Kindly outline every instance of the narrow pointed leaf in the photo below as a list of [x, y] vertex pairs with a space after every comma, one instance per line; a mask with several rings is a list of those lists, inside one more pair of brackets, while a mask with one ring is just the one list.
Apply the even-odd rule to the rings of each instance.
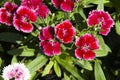
[[52, 60], [47, 64], [47, 65], [44, 70], [42, 74], [42, 77], [47, 75], [48, 74], [49, 74], [51, 67], [52, 69], [53, 64], [54, 64]]
[[99, 62], [96, 61], [94, 65], [94, 70], [95, 80], [106, 80], [104, 73]]
[[61, 77], [61, 70], [57, 62], [55, 60], [54, 65], [54, 70], [57, 76], [60, 77]]
[[45, 56], [41, 55], [36, 58], [31, 62], [27, 65], [27, 66], [31, 73], [38, 70], [39, 69], [45, 65], [48, 60]]

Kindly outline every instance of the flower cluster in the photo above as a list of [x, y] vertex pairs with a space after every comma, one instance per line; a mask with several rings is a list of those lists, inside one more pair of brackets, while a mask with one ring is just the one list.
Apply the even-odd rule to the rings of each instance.
[[4, 7], [0, 8], [0, 23], [3, 23], [9, 26], [12, 25], [13, 22], [13, 26], [14, 26], [16, 30], [21, 31], [25, 33], [29, 33], [32, 32], [34, 27], [33, 27], [32, 23], [36, 22], [38, 16], [40, 16], [42, 18], [46, 18], [47, 14], [49, 13], [49, 9], [47, 7], [43, 2], [43, 0], [22, 0], [22, 2], [20, 6], [19, 7], [15, 4], [9, 3], [11, 2], [6, 2], [4, 5]]
[[9, 3], [11, 2], [6, 2], [4, 5], [4, 7], [0, 8], [0, 23], [1, 23], [5, 24], [9, 26], [12, 25], [13, 18], [13, 14], [16, 10], [18, 6], [15, 4]]
[[5, 67], [4, 67], [2, 76], [4, 79], [5, 80], [9, 80], [13, 79], [18, 80], [29, 80], [30, 78], [30, 72], [29, 71], [23, 63], [15, 63], [10, 65], [9, 65]]
[[61, 54], [60, 47], [60, 43], [57, 41], [53, 40], [55, 36], [56, 33], [56, 37], [62, 42], [68, 44], [66, 43], [71, 43], [73, 41], [75, 34], [75, 30], [70, 21], [68, 20], [66, 20], [61, 23], [55, 26], [55, 30], [54, 28], [50, 26], [43, 28], [39, 34], [39, 36], [38, 36], [41, 41], [40, 44], [40, 46], [43, 50], [46, 55], [51, 56], [56, 55], [60, 55]]
[[[6, 2], [4, 5], [4, 7], [0, 8], [0, 22], [9, 26], [13, 23], [13, 27], [14, 26], [16, 30], [21, 31], [25, 33], [29, 33], [33, 31], [34, 27], [32, 23], [35, 23], [39, 17], [42, 19], [46, 18], [50, 11], [48, 7], [42, 2], [45, 0], [22, 0], [22, 2], [20, 6], [19, 7], [15, 4], [9, 3], [11, 2]], [[61, 43], [66, 44], [72, 43], [76, 34], [76, 32], [75, 28], [69, 20], [66, 20], [58, 24], [54, 27], [50, 26], [45, 27], [41, 29], [38, 37], [39, 37], [40, 42], [39, 44], [45, 55], [49, 56], [60, 55], [61, 53], [60, 47], [61, 49]], [[91, 60], [95, 58], [95, 52], [92, 50], [96, 50], [99, 48], [99, 44], [97, 39], [91, 34], [86, 34], [82, 36], [81, 36], [77, 39], [75, 44], [77, 48], [76, 50], [75, 48], [75, 56], [80, 59]], [[99, 29], [99, 33], [103, 35], [107, 35], [110, 31], [111, 27], [113, 27], [114, 23], [114, 22], [110, 15], [106, 12], [102, 10], [92, 10], [94, 11], [90, 12], [87, 20], [88, 27], [95, 26], [95, 30], [96, 29]], [[52, 4], [57, 8], [59, 8], [66, 12], [72, 12], [75, 6], [75, 5], [73, 0], [51, 0]], [[79, 2], [81, 0], [76, 0], [74, 1]], [[96, 27], [97, 25], [97, 28]]]
[[93, 10], [93, 11], [89, 13], [88, 20], [87, 19], [88, 26], [90, 26], [101, 25], [100, 32], [100, 34], [105, 35], [107, 35], [110, 31], [111, 27], [113, 27], [114, 23], [113, 19], [111, 17], [108, 12], [106, 12], [102, 10]]
[[47, 14], [49, 13], [49, 9], [48, 8], [43, 2], [45, 0], [22, 0], [22, 4], [20, 5], [28, 7], [30, 9], [34, 10], [35, 13], [42, 18], [46, 18]]

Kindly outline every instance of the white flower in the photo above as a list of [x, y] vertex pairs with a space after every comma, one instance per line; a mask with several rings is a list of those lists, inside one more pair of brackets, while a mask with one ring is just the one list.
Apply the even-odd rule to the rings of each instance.
[[16, 63], [9, 65], [5, 67], [4, 67], [2, 76], [4, 79], [5, 80], [9, 80], [13, 78], [16, 80], [29, 80], [30, 76], [30, 72], [23, 63]]

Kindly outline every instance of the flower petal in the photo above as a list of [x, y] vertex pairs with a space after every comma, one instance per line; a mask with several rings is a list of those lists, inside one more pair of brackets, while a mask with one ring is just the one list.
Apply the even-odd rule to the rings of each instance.
[[79, 59], [83, 59], [83, 54], [85, 54], [85, 51], [80, 49], [81, 48], [77, 48], [76, 50], [75, 48], [75, 56]]
[[12, 13], [10, 13], [4, 8], [0, 8], [0, 23], [6, 24], [6, 25], [10, 26], [12, 24], [13, 18], [11, 14]]
[[61, 3], [65, 0], [51, 0], [53, 4], [56, 8], [60, 8]]
[[8, 12], [13, 13], [15, 12], [18, 7], [16, 4], [13, 4], [9, 2], [6, 2], [4, 5], [4, 6]]
[[39, 6], [39, 8], [36, 12], [38, 13], [41, 18], [46, 18], [46, 16], [47, 16], [49, 12], [49, 8], [45, 5], [41, 3]]
[[54, 42], [53, 45], [53, 51], [54, 55], [60, 55], [61, 54], [60, 47], [60, 43], [58, 42]]
[[60, 4], [62, 5], [60, 6], [63, 11], [68, 12], [72, 12], [74, 7], [74, 2], [71, 0], [66, 0]]
[[21, 16], [28, 17], [28, 19], [34, 22], [37, 20], [37, 16], [35, 12], [32, 10], [24, 6], [22, 6], [18, 8], [17, 13], [18, 14]]
[[39, 36], [38, 36], [40, 40], [50, 40], [54, 38], [55, 31], [54, 33], [54, 28], [50, 26], [43, 28], [39, 34]]
[[21, 28], [22, 26], [21, 31], [23, 31], [24, 33], [28, 33], [32, 32], [33, 28], [32, 24], [31, 24], [27, 22], [26, 23], [22, 23]]
[[88, 51], [84, 54], [83, 53], [83, 58], [86, 60], [93, 60], [95, 57], [96, 56], [94, 52], [90, 50]]
[[53, 50], [52, 43], [50, 42], [46, 42], [43, 46], [43, 48], [45, 55], [49, 56], [53, 56]]

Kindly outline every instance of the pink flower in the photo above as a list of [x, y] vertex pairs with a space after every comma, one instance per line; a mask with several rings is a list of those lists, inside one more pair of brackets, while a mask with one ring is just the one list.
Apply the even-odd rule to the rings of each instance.
[[107, 12], [100, 10], [93, 10], [92, 13], [91, 11], [87, 20], [88, 27], [89, 26], [101, 25], [100, 34], [105, 35], [106, 36], [110, 31], [111, 27], [113, 27], [114, 23], [113, 19], [111, 17], [108, 12]]
[[96, 40], [92, 34], [86, 34], [80, 37], [76, 40], [75, 44], [77, 48], [76, 50], [75, 48], [75, 56], [80, 59], [89, 60], [93, 60], [94, 59], [96, 55], [94, 51], [92, 50], [97, 50], [99, 48], [99, 44], [97, 40]]
[[4, 67], [3, 71], [2, 76], [4, 79], [5, 80], [10, 80], [14, 78], [16, 80], [29, 80], [30, 78], [30, 72], [29, 71], [23, 63], [16, 63], [9, 65], [5, 67]]
[[54, 28], [50, 26], [43, 28], [39, 34], [39, 36], [38, 36], [40, 40], [50, 40], [54, 38], [55, 31], [54, 33]]
[[60, 55], [61, 54], [60, 49], [60, 43], [56, 41], [57, 42], [47, 41], [41, 41], [40, 44], [40, 46], [43, 50], [45, 54], [45, 55], [49, 56]]
[[15, 4], [9, 3], [11, 2], [6, 2], [4, 5], [4, 7], [0, 8], [0, 23], [1, 23], [5, 24], [9, 26], [12, 25], [13, 18], [13, 14], [16, 10], [18, 6]]
[[21, 31], [25, 33], [29, 33], [32, 32], [33, 28], [33, 26], [29, 21], [35, 22], [37, 19], [37, 17], [34, 11], [24, 6], [20, 6], [17, 10], [15, 14], [14, 13], [13, 24], [16, 30]]
[[43, 0], [23, 0], [21, 5], [24, 6], [29, 7], [27, 8], [33, 9], [36, 13], [38, 15], [42, 18], [46, 18], [46, 17], [49, 12], [49, 11], [48, 7], [44, 4], [43, 3], [42, 4]]
[[57, 8], [61, 8], [62, 10], [66, 12], [70, 12], [73, 11], [74, 6], [74, 2], [71, 0], [52, 0], [53, 5]]
[[75, 29], [69, 20], [66, 20], [56, 26], [55, 29], [55, 31], [57, 38], [61, 40], [62, 42], [68, 44], [66, 43], [71, 43], [73, 40], [76, 33]]

